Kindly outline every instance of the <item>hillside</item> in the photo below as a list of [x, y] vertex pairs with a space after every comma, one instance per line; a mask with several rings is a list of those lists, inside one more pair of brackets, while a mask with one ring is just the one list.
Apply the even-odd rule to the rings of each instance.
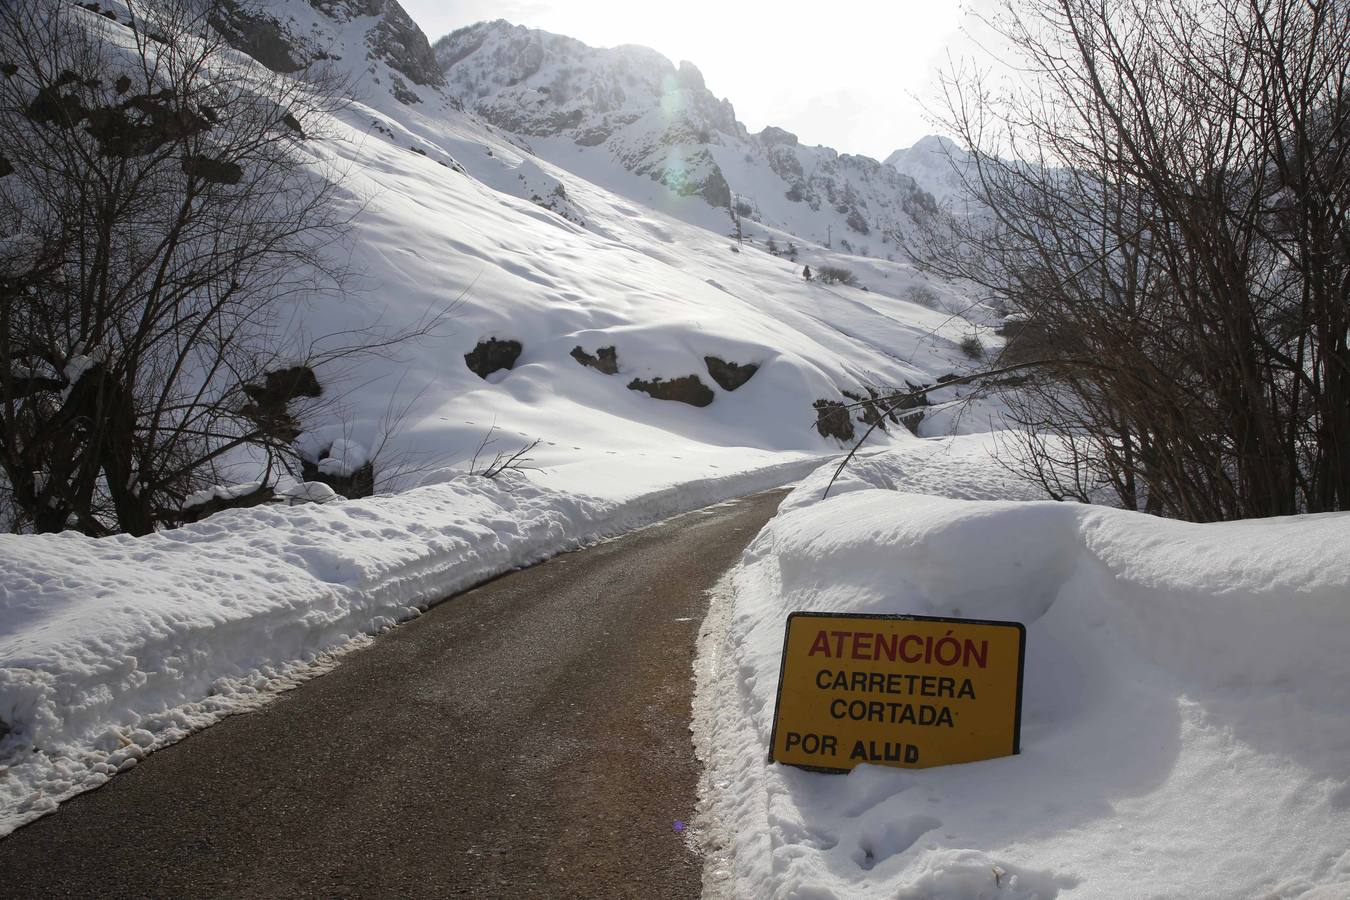
[[[726, 101], [713, 101], [692, 65], [677, 69], [653, 52], [630, 47], [598, 52], [569, 39], [493, 23], [458, 32], [435, 44], [444, 73], [428, 65], [423, 36], [396, 4], [277, 1], [227, 24], [240, 48], [270, 47], [263, 60], [281, 69], [316, 60], [355, 83], [358, 99], [331, 124], [337, 138], [311, 151], [340, 161], [348, 175], [343, 191], [365, 201], [350, 241], [362, 291], [345, 298], [315, 298], [303, 313], [313, 330], [402, 323], [452, 303], [454, 312], [440, 333], [401, 350], [398, 360], [365, 361], [333, 382], [347, 413], [302, 438], [315, 455], [344, 437], [362, 449], [384, 445], [384, 473], [467, 462], [494, 424], [498, 450], [541, 439], [532, 459], [547, 470], [619, 456], [638, 464], [645, 453], [699, 460], [698, 469], [768, 458], [767, 453], [832, 453], [844, 445], [814, 428], [818, 403], [846, 403], [887, 387], [926, 383], [970, 365], [958, 342], [992, 322], [981, 307], [960, 317], [968, 302], [948, 286], [928, 283], [903, 263], [831, 250], [814, 241], [833, 229], [838, 247], [854, 211], [870, 210], [869, 233], [879, 236], [929, 200], [911, 181], [876, 162], [799, 146], [783, 132], [746, 135]], [[480, 341], [517, 341], [523, 348], [513, 367], [481, 378], [460, 362]], [[983, 406], [910, 417], [922, 434], [988, 426]], [[733, 248], [725, 193], [715, 186], [722, 177], [766, 225], [743, 219], [750, 242]], [[630, 385], [697, 377], [696, 406], [656, 399]], [[803, 282], [804, 265], [843, 265], [859, 277], [858, 288]], [[744, 386], [725, 389], [710, 375], [708, 358], [758, 369]], [[618, 369], [610, 376], [577, 361], [613, 347]], [[765, 252], [764, 237], [799, 248], [796, 262]], [[782, 181], [783, 165], [804, 167], [801, 181]], [[391, 408], [402, 411], [398, 434], [387, 435]], [[794, 202], [783, 196], [796, 183], [812, 197]], [[889, 420], [886, 441], [908, 436], [904, 428]], [[681, 143], [694, 131], [706, 131], [707, 145]], [[751, 183], [773, 185], [773, 196], [748, 189]]]
[[[712, 94], [695, 64], [685, 61], [677, 67], [660, 54], [642, 47], [593, 48], [573, 39], [498, 21], [463, 28], [437, 41], [434, 49], [446, 72], [447, 89], [467, 108], [494, 125], [528, 138], [535, 150], [563, 167], [593, 173], [610, 166], [653, 180], [678, 196], [699, 196], [715, 209], [738, 209], [745, 218], [804, 240], [833, 245], [849, 253], [886, 258], [896, 254], [894, 236], [934, 210], [934, 200], [912, 178], [867, 157], [842, 154], [828, 147], [806, 147], [790, 132], [771, 126], [753, 135], [736, 119], [733, 104]], [[630, 196], [662, 206], [659, 196], [643, 190]]]

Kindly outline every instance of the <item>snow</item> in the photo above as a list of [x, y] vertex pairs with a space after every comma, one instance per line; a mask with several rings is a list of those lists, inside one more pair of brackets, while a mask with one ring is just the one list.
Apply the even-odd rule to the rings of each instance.
[[[958, 342], [975, 326], [945, 310], [929, 310], [902, 299], [921, 277], [903, 264], [836, 253], [800, 240], [801, 258], [796, 264], [750, 245], [733, 255], [725, 236], [652, 207], [637, 207], [624, 193], [632, 181], [665, 191], [652, 181], [618, 170], [589, 172], [600, 184], [526, 153], [452, 108], [432, 116], [404, 109], [389, 113], [356, 104], [335, 124], [339, 140], [317, 149], [349, 169], [351, 197], [364, 199], [352, 261], [364, 284], [380, 286], [360, 303], [320, 296], [304, 313], [328, 331], [360, 330], [378, 313], [387, 324], [413, 322], [431, 310], [453, 305], [453, 312], [438, 333], [399, 349], [396, 360], [363, 360], [358, 373], [338, 380], [321, 370], [319, 379], [341, 396], [346, 415], [315, 427], [305, 440], [312, 447], [343, 438], [386, 453], [375, 460], [377, 481], [401, 457], [448, 466], [469, 457], [492, 425], [523, 443], [539, 437], [538, 465], [565, 465], [612, 451], [677, 454], [749, 448], [799, 452], [838, 452], [839, 444], [815, 434], [813, 402], [872, 384], [931, 383], [942, 374], [968, 370]], [[701, 411], [627, 390], [630, 380], [697, 375], [707, 385], [706, 356], [762, 364], [754, 379], [733, 393], [715, 387], [715, 403]], [[479, 380], [461, 361], [478, 341], [490, 337], [519, 339], [525, 349], [513, 368]], [[868, 290], [803, 283], [801, 265], [842, 264], [854, 270]], [[620, 374], [610, 377], [579, 365], [569, 354], [576, 348], [617, 347]], [[394, 392], [418, 399], [391, 436], [387, 416]], [[701, 204], [707, 224], [724, 228], [725, 212]], [[473, 177], [437, 165], [438, 159], [456, 159]], [[375, 119], [389, 126], [395, 140], [367, 130]], [[414, 137], [432, 158], [407, 153]], [[543, 209], [531, 196], [558, 208]]]
[[[955, 438], [948, 450], [928, 445], [882, 453], [853, 468], [822, 501], [832, 465], [805, 478], [722, 584], [700, 653], [696, 733], [706, 764], [702, 833], [712, 852], [706, 879], [713, 896], [971, 898], [1230, 897], [1350, 897], [1350, 598], [1350, 513], [1196, 525], [1095, 506], [989, 498], [1024, 496], [986, 454], [989, 437]], [[1028, 627], [1021, 755], [956, 767], [904, 770], [865, 765], [846, 776], [818, 774], [766, 762], [785, 618], [791, 610], [923, 614], [1020, 621]]]
[[338, 439], [332, 443], [323, 458], [318, 461], [317, 468], [323, 474], [338, 477], [349, 477], [370, 460], [370, 453], [363, 445], [347, 439]]
[[189, 494], [184, 500], [181, 507], [185, 511], [211, 502], [215, 500], [232, 500], [256, 491], [262, 487], [262, 482], [248, 482], [239, 484], [224, 486], [216, 486]]
[[[989, 312], [884, 254], [882, 220], [908, 180], [771, 133], [750, 138], [731, 127], [704, 148], [735, 191], [755, 205], [740, 252], [731, 253], [728, 213], [634, 172], [673, 147], [649, 109], [611, 146], [582, 148], [564, 134], [521, 140], [462, 111], [448, 93], [419, 84], [411, 107], [389, 93], [398, 76], [366, 44], [370, 16], [337, 22], [303, 0], [266, 3], [345, 69], [361, 95], [334, 117], [306, 122], [302, 152], [313, 178], [346, 173], [334, 211], [353, 213], [349, 285], [303, 298], [279, 314], [300, 347], [324, 334], [386, 333], [448, 309], [443, 325], [419, 340], [317, 372], [324, 391], [300, 443], [322, 472], [349, 476], [368, 461], [385, 496], [345, 502], [324, 484], [277, 484], [285, 503], [232, 512], [142, 538], [89, 539], [75, 534], [0, 537], [0, 832], [7, 832], [220, 717], [253, 708], [438, 600], [499, 573], [690, 509], [797, 479], [844, 449], [815, 431], [813, 401], [970, 371], [958, 343], [970, 332], [996, 348]], [[1350, 603], [1350, 520], [1344, 514], [1195, 527], [1101, 508], [1040, 503], [987, 453], [1001, 406], [955, 387], [936, 392], [920, 433], [966, 435], [938, 442], [879, 432], [822, 501], [833, 464], [810, 474], [723, 584], [702, 641], [697, 735], [707, 766], [700, 832], [711, 849], [709, 889], [739, 897], [1350, 897], [1350, 656], [1345, 645]], [[958, 768], [906, 771], [864, 766], [842, 777], [764, 764], [784, 618], [791, 609], [923, 613], [1025, 621], [1029, 631], [1022, 755]], [[874, 225], [870, 241], [848, 233], [844, 213], [786, 199], [794, 159], [807, 179], [852, 188]], [[714, 402], [702, 410], [628, 390], [631, 380], [693, 375], [714, 388]], [[487, 434], [507, 453], [537, 440], [530, 471], [487, 480], [464, 471]], [[942, 197], [951, 196], [951, 172], [929, 141], [892, 161]], [[524, 349], [513, 368], [479, 379], [463, 356], [489, 337], [519, 339]], [[713, 386], [704, 357], [760, 367], [737, 391]], [[255, 460], [238, 460], [227, 483], [192, 500], [228, 497], [260, 476]], [[860, 288], [804, 283], [801, 267], [852, 269]], [[617, 348], [617, 376], [579, 365], [570, 352]], [[768, 239], [799, 246], [796, 262], [763, 252]], [[86, 350], [62, 372], [72, 384], [97, 358]], [[909, 301], [919, 287], [933, 292], [935, 309]], [[823, 247], [849, 237], [860, 254]]]
[[299, 482], [277, 491], [277, 495], [294, 503], [326, 503], [342, 498], [327, 484], [320, 482]]
[[[749, 219], [818, 244], [836, 243], [863, 256], [898, 256], [896, 238], [932, 211], [933, 202], [907, 174], [869, 158], [842, 154], [828, 147], [801, 145], [795, 135], [774, 127], [750, 135], [728, 100], [715, 98], [692, 63], [675, 64], [650, 49], [632, 46], [593, 48], [571, 38], [497, 21], [463, 28], [437, 41], [435, 51], [446, 68], [447, 90], [483, 119], [527, 137], [534, 152], [590, 180], [597, 180], [641, 205], [670, 212], [696, 224], [727, 231], [731, 223], [726, 209], [711, 210], [699, 196], [719, 196], [750, 207]], [[632, 176], [617, 183], [609, 180], [616, 171]]]
[[0, 834], [54, 809], [63, 798], [100, 785], [144, 756], [232, 713], [245, 711], [331, 666], [340, 655], [436, 602], [495, 575], [672, 515], [793, 480], [818, 464], [814, 457], [763, 454], [711, 475], [704, 459], [560, 473], [555, 488], [510, 471], [493, 480], [448, 470], [428, 476], [428, 486], [372, 500], [232, 510], [185, 527], [141, 537], [88, 538], [72, 532], [37, 536], [0, 535], [0, 719], [10, 730], [1, 740]]
[[62, 392], [62, 400], [67, 399], [80, 380], [91, 370], [105, 362], [107, 357], [106, 348], [100, 347], [90, 348], [89, 353], [75, 352], [62, 369], [62, 376], [66, 382], [66, 386]]
[[[0, 719], [10, 731], [0, 737], [0, 830], [12, 829], [160, 747], [323, 669], [340, 653], [445, 596], [497, 573], [684, 510], [792, 480], [845, 446], [816, 432], [814, 401], [966, 370], [958, 343], [972, 323], [903, 299], [920, 276], [903, 263], [847, 256], [796, 237], [802, 257], [794, 264], [747, 243], [742, 253], [728, 251], [727, 213], [561, 143], [536, 156], [524, 142], [467, 114], [444, 92], [417, 84], [422, 102], [405, 106], [389, 92], [397, 74], [367, 48], [368, 16], [337, 22], [303, 0], [271, 0], [266, 4], [351, 79], [360, 96], [336, 114], [307, 117], [297, 149], [311, 178], [344, 175], [333, 211], [353, 216], [351, 238], [340, 250], [354, 277], [342, 288], [296, 298], [277, 314], [296, 350], [398, 331], [447, 309], [445, 322], [416, 341], [316, 369], [323, 397], [296, 405], [306, 431], [297, 444], [325, 473], [347, 475], [371, 461], [380, 497], [346, 503], [323, 484], [276, 483], [284, 504], [226, 512], [189, 526], [144, 537], [0, 536]], [[464, 473], [487, 434], [507, 453], [538, 439], [529, 473], [487, 482]], [[715, 391], [713, 404], [701, 410], [627, 389], [631, 380], [693, 375]], [[463, 361], [480, 339], [519, 339], [524, 350], [513, 367], [480, 380]], [[238, 495], [264, 475], [256, 458], [223, 459], [219, 485], [190, 499], [189, 506]], [[825, 261], [852, 267], [868, 290], [804, 283], [800, 266]], [[734, 392], [714, 386], [704, 362], [709, 355], [760, 369]], [[617, 347], [617, 376], [581, 366], [570, 354]], [[82, 18], [129, 47], [128, 29], [92, 14]], [[916, 439], [895, 426], [871, 439], [875, 447], [906, 445]], [[999, 411], [996, 403], [970, 406], [972, 428]], [[96, 357], [87, 349], [65, 373], [74, 380]], [[240, 53], [227, 66], [273, 77]], [[640, 189], [662, 191], [648, 206], [632, 200]], [[752, 240], [770, 232], [747, 222]], [[952, 427], [944, 416], [924, 429]]]

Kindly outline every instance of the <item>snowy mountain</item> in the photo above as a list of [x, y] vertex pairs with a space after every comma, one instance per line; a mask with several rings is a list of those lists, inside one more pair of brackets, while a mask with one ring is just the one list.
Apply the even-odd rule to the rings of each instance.
[[[0, 837], [136, 765], [149, 753], [329, 670], [343, 654], [461, 590], [518, 567], [699, 507], [805, 478], [717, 590], [701, 634], [695, 733], [707, 769], [699, 821], [712, 892], [735, 896], [1344, 897], [1350, 884], [1346, 626], [1350, 619], [1345, 513], [1197, 526], [1075, 503], [1013, 503], [1031, 495], [995, 459], [999, 406], [948, 385], [930, 395], [934, 405], [885, 416], [870, 401], [874, 390], [935, 383], [976, 366], [970, 338], [995, 346], [994, 317], [952, 285], [931, 282], [891, 254], [895, 235], [954, 195], [945, 142], [929, 138], [881, 163], [802, 144], [778, 128], [750, 135], [692, 67], [631, 46], [607, 50], [497, 22], [461, 30], [433, 46], [394, 0], [230, 0], [213, 25], [237, 48], [213, 60], [208, 76], [245, 82], [319, 65], [353, 85], [353, 102], [337, 110], [308, 110], [283, 136], [306, 178], [333, 178], [335, 215], [352, 219], [341, 254], [354, 275], [345, 286], [277, 300], [276, 323], [300, 335], [384, 333], [447, 311], [446, 322], [415, 341], [312, 371], [322, 403], [296, 412], [306, 470], [348, 478], [365, 468], [381, 496], [343, 500], [312, 480], [277, 493], [287, 499], [143, 535], [0, 534]], [[915, 774], [865, 765], [845, 778], [766, 764], [785, 615], [798, 609], [1024, 621], [1028, 639], [1022, 755]], [[137, 41], [122, 0], [61, 8], [116, 54], [160, 53], [160, 40]], [[68, 394], [90, 363], [122, 351], [112, 336], [104, 346], [57, 346], [49, 363]], [[224, 496], [267, 473], [245, 458], [209, 496]], [[494, 455], [529, 446], [530, 469], [483, 474]], [[857, 286], [803, 280], [802, 265], [845, 267]], [[869, 446], [834, 483], [838, 455], [873, 424]], [[745, 246], [728, 240], [729, 210], [744, 206]], [[800, 244], [796, 261], [767, 252], [768, 237]]]
[[[785, 133], [745, 136], [726, 105], [709, 101], [696, 76], [631, 48], [616, 55], [659, 72], [688, 111], [660, 130], [650, 109], [591, 148], [577, 144], [587, 102], [568, 100], [575, 121], [553, 138], [512, 134], [463, 107], [456, 62], [443, 84], [421, 33], [396, 3], [270, 0], [259, 6], [228, 6], [214, 26], [238, 48], [215, 60], [223, 77], [261, 79], [316, 63], [354, 86], [354, 100], [333, 112], [309, 110], [290, 144], [309, 178], [337, 178], [336, 214], [351, 216], [351, 231], [340, 250], [354, 277], [341, 289], [284, 298], [276, 318], [300, 337], [387, 332], [447, 310], [445, 323], [414, 342], [316, 369], [315, 408], [296, 409], [307, 484], [275, 487], [292, 500], [333, 500], [316, 478], [364, 478], [386, 497], [230, 511], [166, 533], [166, 546], [200, 542], [202, 554], [242, 561], [271, 587], [252, 586], [191, 553], [190, 576], [165, 574], [148, 600], [144, 571], [178, 572], [147, 560], [136, 542], [46, 535], [5, 535], [0, 597], [0, 667], [17, 679], [0, 698], [3, 747], [22, 749], [24, 762], [0, 791], [0, 833], [55, 807], [56, 799], [99, 784], [145, 748], [169, 743], [238, 706], [232, 698], [166, 717], [163, 711], [219, 692], [221, 683], [260, 685], [409, 617], [458, 586], [665, 516], [792, 480], [837, 454], [875, 423], [872, 448], [914, 445], [915, 435], [986, 429], [994, 405], [946, 406], [962, 389], [947, 387], [931, 395], [935, 405], [884, 417], [870, 401], [874, 390], [925, 384], [972, 366], [960, 343], [987, 324], [955, 288], [928, 282], [906, 264], [828, 249], [810, 240], [844, 215], [818, 198], [823, 216], [813, 219], [808, 199], [777, 201], [797, 218], [798, 261], [727, 241], [728, 210], [625, 167], [660, 158], [662, 140], [708, 121], [707, 154], [737, 193], [745, 171], [773, 184], [770, 151], [803, 165], [802, 190], [853, 189], [862, 210], [864, 172], [895, 195], [910, 182], [878, 164], [797, 146]], [[65, 11], [123, 55], [138, 52], [126, 5], [114, 0], [94, 9], [70, 5]], [[111, 677], [112, 660], [171, 661], [181, 657], [152, 649], [165, 643], [206, 647], [187, 674]], [[53, 573], [75, 564], [101, 584], [125, 585], [138, 599], [121, 603], [62, 578], [70, 593], [30, 600]], [[479, 477], [493, 456], [535, 443], [527, 461], [538, 470]], [[205, 499], [225, 497], [267, 473], [242, 457]], [[804, 281], [802, 265], [846, 267], [858, 286]], [[865, 197], [874, 222], [901, 221], [879, 188]], [[634, 71], [633, 104], [615, 99], [612, 108], [637, 111], [655, 94]], [[58, 609], [70, 627], [50, 628], [27, 612]], [[74, 609], [80, 598], [98, 598], [99, 614]], [[202, 579], [232, 586], [208, 600]], [[136, 742], [118, 741], [127, 723], [139, 723]], [[301, 634], [283, 646], [258, 635]]]
[[[398, 361], [370, 362], [334, 378], [346, 415], [301, 437], [318, 462], [341, 446], [344, 471], [377, 444], [401, 459], [467, 464], [486, 430], [544, 441], [532, 457], [549, 468], [600, 464], [614, 451], [715, 461], [730, 448], [754, 454], [831, 452], [841, 443], [814, 426], [820, 411], [889, 386], [926, 383], [969, 366], [959, 341], [988, 327], [981, 310], [952, 318], [966, 304], [950, 286], [929, 283], [904, 264], [861, 254], [889, 252], [884, 236], [933, 204], [912, 180], [873, 160], [807, 147], [777, 128], [749, 136], [728, 102], [714, 99], [692, 64], [676, 67], [655, 52], [634, 46], [598, 51], [573, 40], [496, 22], [465, 29], [436, 42], [435, 57], [420, 30], [393, 0], [270, 0], [256, 7], [231, 7], [218, 25], [236, 46], [278, 72], [316, 63], [353, 83], [357, 100], [330, 124], [338, 139], [312, 151], [344, 161], [352, 198], [371, 197], [355, 223], [353, 262], [373, 295], [318, 299], [304, 312], [313, 330], [404, 322], [459, 298], [446, 332], [404, 350]], [[754, 209], [743, 221], [746, 234], [800, 244], [797, 262], [727, 242], [729, 198]], [[936, 409], [906, 421], [926, 434], [982, 426], [987, 413]], [[805, 283], [802, 264], [843, 266], [858, 276], [858, 288]], [[461, 359], [518, 346], [518, 355], [475, 373]], [[390, 437], [391, 394], [417, 396]], [[830, 234], [857, 256], [819, 246]], [[865, 407], [853, 416], [859, 430], [876, 417]], [[750, 372], [744, 385], [726, 380], [727, 371]], [[896, 416], [884, 425], [904, 435]]]
[[960, 197], [964, 194], [960, 171], [973, 162], [971, 156], [950, 139], [934, 135], [923, 137], [911, 147], [896, 150], [885, 159], [884, 164], [911, 178], [940, 203], [946, 203]]
[[695, 196], [773, 229], [863, 255], [886, 256], [895, 250], [893, 235], [933, 210], [935, 201], [910, 177], [867, 157], [841, 154], [827, 147], [805, 147], [789, 132], [771, 126], [753, 135], [736, 119], [733, 104], [710, 93], [699, 70], [689, 61], [676, 66], [656, 51], [632, 45], [600, 50], [566, 37], [495, 20], [461, 29], [436, 41], [435, 52], [446, 72], [448, 90], [469, 109], [490, 123], [528, 138], [537, 150], [562, 166], [574, 166], [578, 155], [596, 157], [663, 185], [679, 196]]
[[[222, 0], [211, 23], [236, 47], [274, 71], [292, 74], [315, 62], [340, 60], [352, 54], [358, 62], [363, 56], [368, 63], [362, 75], [370, 76], [375, 85], [387, 80], [395, 97], [405, 103], [419, 103], [420, 97], [406, 82], [429, 88], [440, 87], [445, 82], [425, 35], [396, 0], [312, 0], [308, 3], [282, 1], [251, 5], [234, 0]], [[347, 70], [355, 73], [359, 68], [348, 63]]]
[[[748, 135], [728, 102], [715, 99], [692, 64], [675, 65], [642, 47], [595, 50], [576, 41], [496, 22], [464, 29], [432, 45], [395, 0], [229, 0], [210, 23], [235, 49], [222, 64], [250, 77], [330, 75], [351, 86], [351, 103], [301, 124], [296, 148], [317, 179], [342, 175], [335, 214], [353, 216], [343, 261], [355, 275], [343, 289], [287, 300], [281, 313], [299, 336], [381, 333], [411, 327], [438, 309], [452, 313], [433, 334], [382, 355], [314, 372], [321, 413], [304, 410], [298, 443], [308, 481], [332, 473], [346, 496], [415, 483], [415, 474], [440, 465], [470, 466], [486, 432], [542, 442], [533, 460], [546, 467], [591, 466], [622, 452], [718, 461], [731, 450], [746, 468], [782, 454], [831, 454], [874, 425], [874, 443], [986, 426], [998, 403], [955, 404], [963, 390], [945, 387], [929, 396], [936, 406], [883, 417], [873, 401], [883, 391], [921, 385], [972, 369], [971, 337], [997, 347], [993, 313], [891, 257], [892, 237], [935, 203], [913, 180], [876, 161], [805, 146], [778, 128]], [[69, 7], [114, 42], [132, 40], [125, 2]], [[803, 281], [803, 266], [845, 269], [847, 285]], [[745, 244], [731, 242], [727, 201], [740, 208]], [[248, 457], [224, 477], [247, 485], [258, 475]], [[230, 495], [231, 485], [221, 484], [202, 495], [207, 503]]]

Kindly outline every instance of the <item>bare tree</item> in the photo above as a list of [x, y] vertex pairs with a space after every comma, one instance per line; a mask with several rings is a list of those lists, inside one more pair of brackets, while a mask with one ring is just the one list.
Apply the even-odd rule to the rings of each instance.
[[944, 216], [921, 223], [907, 249], [930, 272], [974, 282], [1021, 321], [1001, 364], [1041, 358], [1012, 399], [1027, 436], [1018, 455], [1022, 468], [1057, 496], [1084, 498], [1099, 487], [1110, 487], [1127, 507], [1200, 521], [1341, 509], [1350, 505], [1350, 235], [1345, 222], [1350, 199], [1350, 105], [1346, 97], [1350, 26], [1343, 4], [1324, 0], [1007, 0], [991, 23], [1011, 47], [1015, 77], [1000, 87], [979, 72], [956, 70], [947, 77], [943, 124], [972, 149], [973, 163], [957, 171], [988, 216]]
[[[311, 72], [288, 78], [240, 62], [208, 24], [214, 4], [179, 0], [130, 3], [130, 18], [109, 18], [57, 0], [11, 0], [0, 9], [0, 463], [9, 500], [25, 527], [47, 532], [72, 527], [93, 535], [119, 531], [141, 534], [195, 517], [182, 506], [187, 497], [221, 483], [231, 465], [244, 460], [268, 473], [293, 465], [299, 424], [292, 403], [321, 393], [314, 366], [386, 340], [363, 335], [353, 342], [298, 346], [283, 333], [282, 301], [340, 283], [343, 272], [332, 249], [345, 233], [350, 208], [336, 202], [340, 178], [311, 149], [325, 115], [342, 103], [339, 87]], [[271, 496], [266, 476], [252, 490], [229, 498], [229, 505], [248, 505]]]

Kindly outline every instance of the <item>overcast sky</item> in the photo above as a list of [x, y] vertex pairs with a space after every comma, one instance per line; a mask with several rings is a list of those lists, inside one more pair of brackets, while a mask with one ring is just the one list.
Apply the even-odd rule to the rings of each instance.
[[933, 69], [944, 62], [949, 49], [957, 55], [968, 54], [970, 45], [960, 34], [970, 0], [838, 0], [812, 5], [808, 15], [798, 3], [724, 0], [675, 0], [666, 4], [626, 0], [401, 0], [432, 41], [453, 29], [487, 19], [500, 19], [574, 37], [597, 47], [639, 43], [656, 49], [677, 62], [688, 59], [702, 71], [710, 91], [733, 102], [739, 119], [755, 132], [771, 124], [796, 132], [804, 142], [881, 158], [931, 132], [917, 100], [931, 95]]

